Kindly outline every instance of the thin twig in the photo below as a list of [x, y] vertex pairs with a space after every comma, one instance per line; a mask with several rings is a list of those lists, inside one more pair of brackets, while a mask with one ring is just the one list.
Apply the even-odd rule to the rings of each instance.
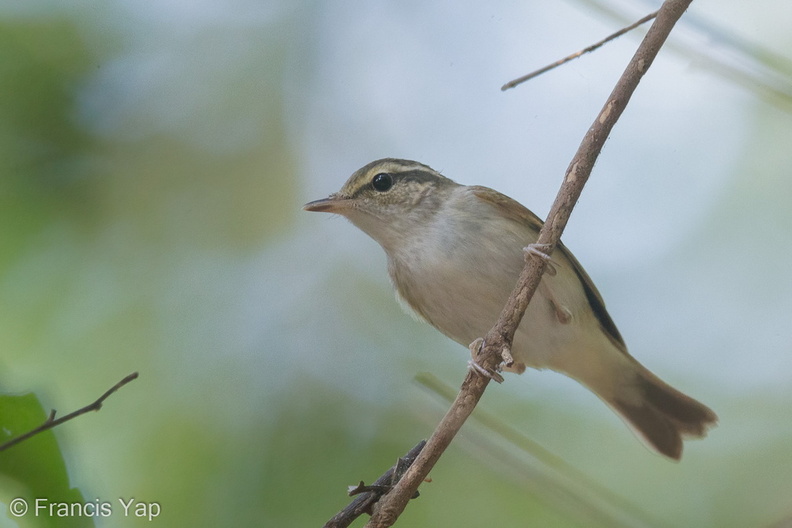
[[[364, 513], [371, 513], [373, 505], [382, 495], [372, 491], [368, 491], [360, 494], [343, 509], [325, 524], [323, 528], [346, 528], [358, 517]], [[390, 486], [400, 479], [403, 473], [414, 461], [425, 445], [426, 441], [422, 440], [403, 457], [399, 459], [395, 465], [389, 469], [381, 476], [369, 487], [384, 486]], [[350, 490], [350, 495], [356, 493], [363, 483], [354, 490]]]
[[617, 38], [626, 33], [651, 20], [657, 16], [658, 11], [656, 11], [623, 28], [602, 40], [568, 56], [546, 66], [523, 76], [508, 82], [501, 87], [502, 91], [510, 89], [529, 80], [579, 57], [587, 53], [592, 52], [608, 42]]
[[[788, 112], [792, 112], [792, 61], [783, 55], [737, 34], [732, 30], [726, 29], [708, 18], [697, 17], [692, 12], [686, 15], [686, 29], [698, 34], [694, 43], [689, 34], [685, 43], [685, 33], [679, 33], [674, 40], [665, 45], [665, 49], [680, 55], [688, 63], [698, 69], [706, 70], [757, 95], [766, 101]], [[614, 8], [610, 0], [580, 0], [590, 8], [602, 15], [620, 24], [628, 24], [628, 18], [620, 9]], [[703, 51], [702, 48], [701, 40], [705, 42]]]
[[128, 375], [108, 390], [94, 402], [73, 412], [58, 419], [55, 419], [56, 411], [53, 409], [43, 424], [36, 428], [30, 431], [8, 441], [0, 446], [0, 451], [5, 450], [28, 439], [33, 436], [42, 432], [53, 428], [76, 417], [91, 411], [98, 411], [106, 399], [121, 388], [138, 377], [138, 371]]
[[[584, 137], [566, 172], [561, 188], [542, 228], [537, 243], [549, 245], [548, 254], [555, 247], [606, 140], [644, 74], [650, 66], [675, 24], [693, 0], [666, 0], [659, 11], [656, 18], [601, 111]], [[454, 402], [437, 427], [419, 456], [392, 490], [377, 503], [367, 528], [386, 528], [393, 525], [414, 493], [457, 433], [480, 399], [490, 380], [470, 370]], [[502, 358], [502, 352], [508, 350], [529, 302], [541, 279], [546, 263], [544, 259], [534, 256], [528, 259], [516, 286], [496, 324], [487, 334], [477, 362], [485, 369], [495, 369]]]

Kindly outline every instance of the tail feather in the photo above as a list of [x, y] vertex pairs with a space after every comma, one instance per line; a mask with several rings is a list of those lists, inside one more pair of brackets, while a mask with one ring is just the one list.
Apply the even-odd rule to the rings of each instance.
[[683, 438], [699, 438], [705, 436], [708, 428], [717, 423], [717, 416], [711, 409], [668, 385], [645, 369], [638, 373], [636, 387], [639, 392], [640, 398], [619, 399], [618, 395], [609, 401], [611, 405], [643, 439], [662, 454], [676, 460], [681, 459], [682, 449]]

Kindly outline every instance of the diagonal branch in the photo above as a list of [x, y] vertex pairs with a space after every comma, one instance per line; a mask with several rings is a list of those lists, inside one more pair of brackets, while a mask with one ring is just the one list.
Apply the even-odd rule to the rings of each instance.
[[41, 425], [30, 431], [8, 441], [0, 446], [0, 452], [24, 441], [42, 432], [55, 427], [88, 412], [100, 410], [104, 401], [115, 392], [138, 377], [138, 373], [135, 372], [128, 375], [108, 390], [94, 402], [60, 418], [55, 419], [55, 409], [51, 410], [50, 414], [45, 422]]
[[[549, 254], [557, 243], [607, 138], [641, 79], [651, 64], [677, 21], [693, 0], [666, 0], [644, 39], [597, 117], [585, 135], [567, 170], [560, 190], [538, 238], [538, 244], [548, 244]], [[385, 528], [393, 525], [417, 489], [478, 403], [490, 380], [474, 372], [469, 371], [453, 404], [439, 424], [418, 457], [391, 491], [378, 502], [366, 528]], [[495, 325], [488, 333], [478, 358], [479, 364], [486, 369], [495, 369], [500, 361], [502, 351], [508, 350], [529, 302], [541, 279], [546, 263], [542, 258], [528, 258], [517, 285]]]
[[501, 87], [501, 91], [505, 91], [536, 77], [579, 57], [587, 53], [592, 52], [608, 42], [615, 39], [649, 21], [656, 17], [658, 12], [656, 11], [652, 13], [608, 36], [600, 41], [546, 66], [508, 82]]

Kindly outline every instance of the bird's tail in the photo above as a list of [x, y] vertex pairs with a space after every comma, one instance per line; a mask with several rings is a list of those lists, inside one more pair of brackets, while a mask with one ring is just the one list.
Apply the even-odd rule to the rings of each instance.
[[614, 395], [604, 399], [628, 424], [637, 434], [659, 453], [676, 460], [681, 459], [684, 438], [698, 438], [706, 436], [708, 428], [716, 424], [717, 416], [710, 408], [668, 385], [636, 361], [632, 370], [634, 375], [629, 390], [619, 391]]

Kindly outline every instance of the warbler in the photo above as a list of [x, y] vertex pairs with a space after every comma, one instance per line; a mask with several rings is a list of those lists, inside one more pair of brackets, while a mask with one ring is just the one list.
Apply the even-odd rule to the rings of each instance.
[[[371, 162], [354, 173], [337, 193], [305, 205], [304, 210], [335, 213], [348, 219], [382, 246], [387, 256], [389, 274], [399, 298], [419, 316], [454, 341], [466, 345], [485, 335], [498, 319], [524, 265], [524, 249], [537, 241], [542, 221], [522, 204], [488, 187], [460, 185], [420, 162], [388, 158]], [[703, 437], [718, 418], [710, 408], [666, 384], [631, 356], [598, 291], [587, 273], [569, 250], [560, 242], [515, 334], [511, 350], [514, 363], [503, 369], [521, 374], [527, 367], [557, 371], [579, 381], [608, 405], [654, 450], [672, 459], [681, 459], [684, 438]]]

